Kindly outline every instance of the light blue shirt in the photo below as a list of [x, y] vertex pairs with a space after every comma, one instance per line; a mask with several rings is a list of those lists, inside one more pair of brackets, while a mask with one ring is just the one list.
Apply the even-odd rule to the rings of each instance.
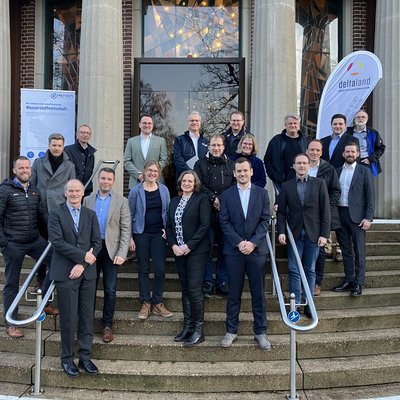
[[77, 208], [73, 208], [68, 202], [66, 203], [69, 210], [74, 223], [75, 230], [78, 232], [79, 230], [80, 212], [81, 208], [80, 206]]
[[106, 225], [109, 208], [111, 200], [112, 192], [111, 192], [104, 198], [99, 195], [99, 192], [97, 192], [96, 195], [95, 210], [98, 220], [100, 228], [101, 235], [101, 239], [104, 240], [105, 238]]
[[332, 138], [329, 147], [329, 158], [332, 158], [332, 155], [338, 143], [345, 132], [345, 131], [338, 135], [332, 134]]
[[237, 186], [240, 199], [242, 208], [245, 218], [247, 218], [247, 216], [249, 201], [251, 189], [251, 184], [250, 182], [247, 188], [243, 190], [239, 185], [239, 183]]
[[360, 156], [361, 158], [365, 158], [368, 157], [368, 153], [367, 136], [367, 131], [364, 129], [363, 131], [359, 132], [355, 129], [354, 128], [353, 136], [357, 138], [359, 140], [360, 150]]

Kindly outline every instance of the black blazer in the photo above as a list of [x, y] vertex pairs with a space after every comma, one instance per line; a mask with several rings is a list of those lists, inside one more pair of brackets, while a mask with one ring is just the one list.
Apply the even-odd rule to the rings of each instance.
[[[197, 192], [192, 194], [184, 210], [182, 218], [183, 238], [185, 243], [191, 251], [191, 254], [197, 254], [210, 252], [211, 246], [208, 233], [211, 221], [211, 205], [206, 195], [199, 192]], [[168, 212], [166, 229], [168, 242], [171, 247], [175, 244], [177, 244], [175, 225], [175, 213], [182, 196], [178, 196], [171, 199]]]
[[79, 232], [76, 232], [71, 214], [66, 204], [64, 204], [55, 209], [50, 212], [48, 226], [49, 236], [49, 240], [52, 244], [53, 252], [49, 275], [50, 280], [61, 281], [69, 280], [69, 273], [76, 264], [82, 264], [85, 268], [83, 274], [86, 279], [94, 279], [97, 277], [96, 264], [91, 265], [87, 265], [84, 260], [86, 252], [93, 248], [93, 254], [97, 256], [102, 247], [101, 235], [98, 220], [95, 212], [83, 206], [81, 208], [79, 226]]
[[[375, 194], [372, 174], [370, 169], [357, 164], [355, 168], [354, 174], [350, 185], [348, 197], [349, 206], [348, 206], [350, 217], [353, 223], [359, 224], [364, 219], [373, 220], [375, 204]], [[340, 176], [343, 170], [343, 167], [336, 169], [340, 181]]]
[[335, 169], [343, 166], [345, 160], [343, 156], [344, 149], [347, 143], [351, 141], [359, 144], [358, 139], [351, 135], [345, 132], [340, 139], [333, 153], [331, 158], [329, 158], [329, 146], [332, 139], [331, 135], [325, 137], [321, 139], [323, 146], [323, 152], [321, 158], [330, 163]]
[[223, 254], [236, 255], [241, 254], [237, 246], [241, 241], [246, 240], [254, 243], [256, 247], [252, 254], [267, 254], [268, 252], [266, 237], [270, 216], [270, 205], [267, 191], [265, 189], [252, 184], [250, 194], [247, 216], [245, 219], [240, 199], [237, 185], [232, 186], [224, 191], [221, 196], [220, 225], [223, 232]]
[[295, 240], [299, 239], [303, 225], [311, 242], [317, 242], [320, 236], [328, 238], [330, 233], [331, 216], [329, 196], [324, 179], [309, 177], [308, 186], [305, 196], [304, 205], [302, 205], [297, 192], [296, 179], [292, 179], [283, 183], [281, 191], [278, 198], [278, 210], [277, 215], [278, 233], [283, 235], [286, 231], [286, 221], [287, 219]]

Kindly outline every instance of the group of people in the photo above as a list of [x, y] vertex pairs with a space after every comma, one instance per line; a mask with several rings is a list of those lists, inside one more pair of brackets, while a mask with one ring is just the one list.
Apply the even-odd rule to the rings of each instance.
[[[118, 267], [126, 261], [129, 248], [137, 254], [140, 307], [137, 318], [145, 321], [151, 313], [168, 319], [173, 313], [163, 304], [167, 244], [173, 252], [182, 292], [183, 327], [173, 340], [193, 347], [204, 340], [204, 298], [217, 294], [227, 297], [226, 316], [226, 333], [219, 345], [229, 348], [237, 338], [242, 291], [247, 274], [252, 302], [254, 339], [263, 351], [272, 348], [267, 336], [265, 292], [265, 271], [268, 252], [266, 238], [270, 216], [269, 193], [264, 189], [267, 176], [274, 182], [277, 195], [278, 240], [282, 245], [287, 245], [286, 221], [291, 228], [311, 292], [319, 296], [326, 257], [324, 248], [331, 230], [335, 230], [343, 255], [345, 278], [333, 291], [349, 291], [354, 298], [361, 295], [365, 277], [365, 232], [370, 227], [374, 211], [373, 177], [380, 172], [379, 158], [386, 149], [378, 132], [366, 126], [369, 117], [363, 110], [356, 114], [354, 128], [347, 128], [345, 115], [337, 114], [332, 117], [332, 134], [321, 140], [310, 140], [300, 132], [300, 118], [293, 113], [284, 117], [285, 129], [270, 141], [263, 161], [257, 157], [258, 148], [255, 138], [245, 127], [243, 114], [237, 110], [230, 115], [230, 129], [207, 139], [201, 130], [201, 114], [193, 111], [188, 117], [188, 131], [174, 139], [173, 159], [176, 171], [178, 196], [170, 198], [169, 190], [163, 183], [163, 169], [168, 162], [166, 140], [153, 134], [153, 119], [149, 114], [140, 117], [140, 134], [128, 140], [124, 156], [124, 168], [130, 174], [128, 200], [114, 192], [115, 172], [109, 168], [101, 168], [97, 178], [98, 189], [95, 193], [89, 180], [93, 170], [95, 149], [89, 144], [91, 129], [87, 124], [78, 127], [76, 144], [64, 148], [64, 138], [59, 134], [49, 135], [49, 147], [44, 157], [35, 160], [31, 168], [29, 158], [20, 155], [13, 164], [14, 177], [3, 182], [0, 188], [0, 243], [5, 263], [4, 310], [6, 314], [17, 293], [22, 262], [26, 254], [38, 259], [50, 240], [53, 249], [44, 261], [45, 267], [38, 272], [38, 283], [45, 293], [49, 281], [55, 281], [59, 309], [48, 304], [44, 310], [49, 314], [60, 315], [61, 347], [61, 366], [68, 376], [77, 376], [80, 369], [92, 375], [99, 371], [91, 359], [96, 291], [100, 275], [103, 276], [104, 300], [102, 317], [104, 342], [109, 343], [114, 339], [112, 328], [116, 299]], [[293, 247], [288, 247], [289, 285], [298, 305], [304, 304], [304, 314], [311, 317], [302, 290]], [[7, 335], [16, 338], [24, 336], [23, 330], [6, 322]], [[79, 365], [75, 365], [73, 347], [76, 323], [79, 346]], [[213, 264], [214, 244], [218, 244], [215, 277]], [[149, 278], [150, 264], [155, 272], [152, 286]]]

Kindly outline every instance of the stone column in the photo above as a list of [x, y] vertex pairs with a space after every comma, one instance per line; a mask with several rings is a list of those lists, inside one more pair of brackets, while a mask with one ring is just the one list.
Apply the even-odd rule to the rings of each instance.
[[80, 57], [78, 116], [78, 125], [86, 123], [92, 127], [92, 137], [91, 144], [97, 148], [96, 160], [120, 160], [121, 162], [116, 171], [117, 179], [115, 190], [122, 194], [123, 158], [123, 70], [122, 61], [122, 5], [120, 0], [82, 0], [82, 23]]
[[10, 138], [11, 106], [11, 59], [10, 36], [9, 0], [0, 0], [0, 116], [0, 177], [3, 179], [8, 176], [9, 168]]
[[251, 130], [255, 135], [259, 144], [260, 151], [259, 155], [262, 159], [270, 139], [284, 128], [284, 116], [291, 112], [297, 112], [296, 87], [296, 57], [295, 34], [295, 0], [255, 0], [254, 21], [254, 43], [252, 67], [251, 96]]
[[375, 216], [382, 218], [400, 218], [400, 187], [399, 183], [400, 161], [400, 137], [398, 117], [400, 106], [400, 59], [399, 55], [400, 39], [400, 3], [396, 0], [377, 1], [375, 32], [375, 53], [382, 63], [383, 71], [383, 77], [373, 92], [373, 126], [380, 132], [386, 145], [386, 150], [381, 159], [383, 171], [377, 179], [377, 202]]

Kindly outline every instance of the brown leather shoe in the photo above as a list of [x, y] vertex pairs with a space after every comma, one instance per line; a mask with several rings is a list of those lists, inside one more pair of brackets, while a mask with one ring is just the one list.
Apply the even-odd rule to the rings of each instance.
[[109, 327], [105, 327], [103, 331], [103, 334], [102, 338], [103, 342], [108, 343], [114, 340], [112, 329]]
[[320, 296], [321, 292], [321, 287], [318, 283], [317, 285], [316, 283], [314, 291], [314, 296]]
[[59, 315], [59, 309], [57, 307], [49, 306], [51, 305], [47, 306], [46, 306], [43, 311], [48, 315], [52, 315], [56, 316]]
[[151, 304], [147, 303], [143, 303], [141, 307], [141, 309], [138, 314], [138, 319], [145, 320], [149, 317], [151, 310]]
[[6, 332], [9, 337], [14, 338], [19, 338], [24, 337], [24, 333], [22, 329], [12, 325], [11, 325], [7, 327]]
[[154, 304], [152, 307], [152, 313], [159, 316], [167, 318], [171, 317], [174, 314], [166, 308], [163, 304], [164, 303], [160, 303], [158, 304]]

